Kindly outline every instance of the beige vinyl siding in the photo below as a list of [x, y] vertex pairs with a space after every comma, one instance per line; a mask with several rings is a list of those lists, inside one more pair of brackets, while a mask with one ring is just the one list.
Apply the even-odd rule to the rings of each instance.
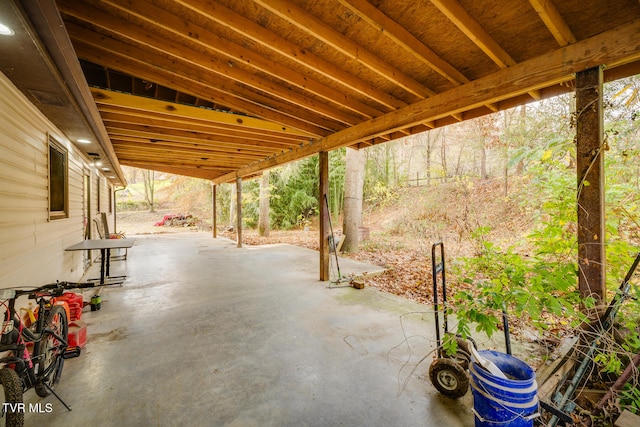
[[[83, 240], [83, 182], [82, 178], [83, 168], [88, 162], [63, 135], [4, 75], [0, 73], [0, 161], [0, 288], [15, 286], [37, 286], [57, 280], [78, 280], [83, 274], [83, 252], [65, 252], [64, 248]], [[49, 135], [68, 150], [68, 184], [69, 218], [49, 220], [48, 207], [48, 165]], [[97, 177], [93, 171], [92, 180]]]
[[[91, 176], [92, 182], [92, 205], [96, 210], [95, 218], [101, 221], [101, 212], [106, 214], [110, 232], [114, 232], [114, 219], [112, 211], [109, 208], [109, 195], [110, 187], [107, 179], [101, 176], [100, 178], [93, 172]], [[97, 211], [98, 207], [98, 187], [99, 189], [99, 211]], [[95, 181], [99, 179], [99, 184]]]

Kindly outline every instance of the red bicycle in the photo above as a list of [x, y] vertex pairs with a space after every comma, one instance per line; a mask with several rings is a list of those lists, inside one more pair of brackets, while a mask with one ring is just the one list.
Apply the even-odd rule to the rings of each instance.
[[[66, 303], [56, 303], [55, 298], [61, 296], [65, 290], [94, 287], [93, 283], [58, 282], [30, 289], [0, 289], [0, 304], [6, 309], [2, 326], [0, 341], [0, 353], [5, 355], [0, 358], [0, 384], [4, 399], [0, 416], [6, 426], [23, 426], [25, 413], [27, 409], [23, 401], [23, 393], [34, 387], [38, 396], [45, 397], [52, 394], [69, 410], [71, 410], [54, 391], [60, 380], [65, 359], [80, 356], [80, 347], [67, 347], [68, 323]], [[25, 324], [16, 311], [16, 299], [25, 296], [36, 301], [34, 321], [30, 324]]]

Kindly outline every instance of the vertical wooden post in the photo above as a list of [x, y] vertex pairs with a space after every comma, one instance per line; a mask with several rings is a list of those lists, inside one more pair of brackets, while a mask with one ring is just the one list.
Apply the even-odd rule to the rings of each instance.
[[216, 184], [212, 182], [212, 237], [217, 239], [217, 186]]
[[329, 270], [330, 256], [328, 240], [329, 232], [329, 213], [327, 205], [324, 198], [327, 197], [329, 184], [328, 152], [322, 150], [319, 154], [319, 189], [320, 233], [320, 281], [325, 281], [329, 280]]
[[597, 67], [576, 73], [576, 84], [577, 172], [578, 188], [577, 205], [578, 213], [578, 243], [579, 291], [583, 297], [593, 296], [602, 300], [605, 295], [605, 268], [604, 183], [603, 118], [603, 76], [602, 67]]
[[236, 181], [236, 203], [237, 221], [236, 225], [237, 231], [237, 247], [240, 248], [242, 247], [242, 187], [242, 178], [237, 176]]

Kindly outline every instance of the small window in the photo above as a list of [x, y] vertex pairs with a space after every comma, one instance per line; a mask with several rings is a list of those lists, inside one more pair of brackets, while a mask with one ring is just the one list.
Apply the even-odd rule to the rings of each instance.
[[49, 140], [49, 218], [52, 220], [57, 219], [68, 218], [68, 152], [65, 147], [50, 137]]

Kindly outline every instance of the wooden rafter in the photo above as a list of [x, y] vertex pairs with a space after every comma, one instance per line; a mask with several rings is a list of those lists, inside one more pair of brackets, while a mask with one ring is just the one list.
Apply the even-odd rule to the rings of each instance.
[[[204, 151], [200, 149], [197, 151], [187, 145], [179, 146], [172, 144], [131, 142], [114, 139], [113, 142], [119, 156], [127, 159], [127, 155], [131, 155], [141, 160], [166, 160], [166, 151], [170, 150], [172, 154], [171, 162], [175, 163], [184, 162], [190, 162], [194, 165], [202, 165], [206, 166], [206, 161], [210, 160], [225, 161], [225, 165], [230, 168], [240, 166], [244, 164], [248, 161], [255, 161], [260, 156], [248, 156], [240, 154], [236, 154], [233, 161], [229, 161], [228, 157], [228, 153], [220, 152]], [[140, 154], [143, 147], [143, 154]]]
[[105, 50], [97, 40], [95, 45], [73, 38], [76, 50], [81, 57], [97, 63], [108, 62], [115, 68], [126, 73], [133, 74], [157, 83], [176, 88], [186, 93], [223, 103], [239, 111], [243, 111], [279, 123], [319, 136], [329, 134], [327, 127], [331, 125], [326, 122], [319, 126], [294, 116], [298, 111], [294, 106], [283, 103], [269, 102], [279, 106], [278, 110], [266, 107], [257, 102], [261, 98], [259, 94], [252, 94], [254, 99], [249, 99], [250, 93], [243, 93], [241, 88], [230, 82], [225, 86], [223, 79], [217, 79], [218, 87], [203, 83], [206, 73], [202, 73], [190, 67], [179, 64], [172, 64], [170, 60], [158, 59], [167, 67], [173, 66], [173, 72], [163, 67], [148, 64], [135, 55], [145, 53], [142, 49], [128, 50], [129, 55], [117, 51]]
[[[345, 125], [356, 123], [362, 118], [356, 118], [320, 102], [314, 102], [310, 99], [260, 78], [244, 70], [216, 62], [208, 61], [206, 57], [185, 47], [162, 48], [162, 39], [149, 37], [145, 39], [150, 43], [145, 46], [133, 46], [114, 39], [106, 38], [97, 33], [90, 33], [78, 34], [84, 30], [70, 24], [70, 32], [72, 39], [77, 40], [82, 36], [82, 43], [91, 43], [91, 48], [98, 52], [103, 51], [105, 56], [113, 58], [115, 56], [125, 57], [132, 60], [137, 59], [156, 66], [170, 73], [174, 70], [178, 70], [187, 75], [197, 76], [198, 81], [210, 81], [227, 82], [226, 86], [220, 85], [224, 90], [233, 91], [239, 99], [250, 99], [257, 91], [273, 95], [277, 98], [269, 101], [274, 105], [279, 103], [281, 111], [298, 111], [295, 109], [305, 108], [323, 117], [318, 124], [323, 127], [334, 130], [339, 129]], [[237, 81], [243, 81], [247, 88], [238, 86]], [[249, 107], [248, 113], [252, 113], [256, 108]], [[174, 58], [167, 58], [166, 53], [171, 53]], [[91, 56], [88, 51], [84, 56]], [[210, 63], [205, 66], [206, 61]]]
[[[432, 3], [443, 13], [470, 39], [488, 56], [501, 68], [505, 68], [515, 65], [516, 61], [494, 40], [474, 18], [461, 6], [457, 0], [431, 0]], [[539, 100], [541, 95], [536, 91], [531, 91], [530, 94], [534, 99]]]
[[354, 126], [344, 131], [335, 133], [315, 143], [282, 155], [242, 169], [236, 172], [221, 177], [215, 182], [228, 182], [240, 176], [289, 162], [294, 158], [303, 158], [325, 150], [330, 150], [387, 134], [391, 131], [402, 129], [462, 112], [471, 107], [476, 107], [542, 88], [551, 83], [562, 83], [573, 79], [576, 71], [603, 63], [608, 58], [613, 62], [624, 59], [629, 62], [640, 60], [640, 19], [591, 38], [501, 70], [493, 74], [416, 103], [399, 110]]
[[435, 94], [435, 92], [411, 78], [376, 55], [372, 53], [314, 17], [303, 9], [296, 6], [284, 0], [255, 0], [255, 2], [294, 25], [301, 30], [308, 32], [318, 39], [349, 57], [360, 62], [371, 70], [414, 95], [418, 100]]
[[566, 22], [562, 17], [552, 0], [529, 0], [531, 4], [560, 46], [565, 46], [568, 44], [577, 42], [577, 40]]
[[390, 18], [366, 0], [339, 0], [341, 4], [347, 7], [371, 25], [375, 27], [382, 33], [419, 60], [455, 85], [466, 83], [470, 80], [454, 67], [439, 56], [431, 49], [399, 24]]
[[[373, 6], [366, 0], [339, 0], [341, 4], [347, 7], [371, 25], [378, 29], [384, 35], [392, 40], [399, 46], [452, 83], [458, 85], [469, 82], [469, 79], [455, 68], [440, 57], [427, 46], [419, 40], [399, 24], [391, 19], [378, 9]], [[494, 111], [498, 111], [494, 105], [488, 106]]]
[[431, 0], [431, 2], [489, 57], [501, 68], [505, 68], [517, 64], [511, 57], [486, 31], [460, 4], [457, 0]]
[[[133, 14], [151, 28], [155, 28], [159, 31], [164, 31], [164, 38], [167, 33], [177, 37], [185, 45], [196, 45], [213, 54], [220, 55], [225, 59], [229, 74], [233, 74], [235, 64], [248, 65], [254, 69], [283, 81], [290, 85], [306, 90], [323, 99], [340, 107], [367, 118], [378, 116], [383, 112], [378, 110], [347, 96], [344, 92], [338, 91], [299, 73], [294, 72], [289, 68], [269, 60], [242, 46], [231, 42], [194, 23], [186, 22], [178, 16], [145, 1], [140, 1], [133, 3], [117, 0], [110, 0], [105, 3], [128, 13]], [[132, 34], [135, 30], [131, 25], [127, 25], [120, 29], [120, 34], [131, 35], [140, 40], [140, 35], [136, 36]], [[81, 7], [66, 9], [77, 17]], [[95, 24], [98, 19], [91, 20], [87, 17], [88, 13], [84, 13], [82, 19]], [[160, 44], [166, 44], [161, 37]], [[212, 61], [205, 61], [208, 67]], [[177, 56], [182, 56], [180, 50]], [[200, 59], [197, 63], [203, 63]], [[197, 33], [197, 37], [192, 36]]]
[[112, 141], [113, 146], [122, 163], [142, 165], [149, 169], [165, 168], [171, 165], [192, 176], [195, 168], [199, 177], [205, 176], [210, 179], [224, 173], [261, 160], [266, 156], [271, 156], [301, 145], [309, 139], [308, 134], [275, 123], [252, 117], [190, 106], [93, 88], [92, 92]]
[[[218, 180], [231, 176], [251, 177], [266, 168], [338, 146], [365, 147], [473, 118], [572, 90], [572, 74], [582, 67], [606, 64], [605, 76], [624, 77], [638, 71], [637, 51], [619, 52], [634, 37], [625, 33], [614, 42], [602, 35], [611, 35], [640, 19], [640, 5], [626, 0], [610, 0], [605, 4], [597, 0], [500, 0], [479, 3], [466, 0], [436, 0], [420, 3], [409, 0], [327, 0], [322, 2], [273, 0], [45, 0], [58, 6], [62, 25], [55, 27], [71, 42], [82, 67], [88, 84], [107, 95], [121, 91], [130, 104], [96, 99], [102, 124], [123, 164], [142, 164], [158, 170], [180, 170], [188, 174]], [[180, 115], [183, 105], [204, 105], [225, 117], [242, 121], [257, 120], [262, 124], [254, 127], [209, 115], [200, 118]], [[572, 59], [552, 53], [560, 47], [584, 46], [594, 40], [602, 42]], [[178, 111], [152, 108], [140, 96], [149, 97]]]
[[188, 119], [201, 121], [210, 124], [224, 124], [236, 127], [240, 129], [248, 129], [279, 133], [285, 135], [291, 135], [303, 139], [309, 137], [309, 135], [296, 129], [284, 127], [275, 123], [252, 117], [184, 105], [170, 103], [149, 98], [145, 98], [106, 90], [93, 89], [92, 93], [98, 105], [110, 106], [155, 113], [163, 115], [170, 115], [170, 120]]
[[190, 122], [186, 120], [177, 122], [165, 119], [158, 116], [154, 118], [152, 113], [146, 117], [132, 110], [113, 113], [107, 108], [101, 108], [101, 114], [105, 125], [115, 129], [153, 129], [162, 134], [195, 135], [205, 143], [211, 140], [219, 144], [231, 147], [242, 145], [250, 145], [255, 151], [269, 151], [275, 146], [283, 149], [300, 145], [303, 141], [299, 139], [292, 139], [269, 135], [266, 131], [262, 137], [256, 130], [249, 132], [237, 131], [233, 129], [226, 129], [222, 126], [218, 127], [205, 126], [196, 121]]
[[319, 73], [325, 77], [334, 81], [342, 86], [345, 90], [358, 92], [388, 109], [395, 109], [408, 104], [366, 82], [359, 79], [321, 58], [306, 51], [302, 48], [282, 37], [270, 32], [257, 23], [250, 20], [215, 2], [206, 2], [202, 0], [176, 0], [176, 2], [209, 20], [223, 26], [276, 53], [307, 68], [310, 72]]
[[145, 143], [150, 143], [154, 146], [160, 146], [181, 148], [188, 147], [193, 150], [196, 154], [213, 151], [247, 159], [254, 158], [260, 159], [266, 155], [291, 148], [274, 144], [268, 149], [258, 150], [254, 145], [246, 144], [234, 144], [222, 143], [216, 138], [209, 139], [201, 134], [193, 134], [190, 136], [181, 135], [176, 132], [172, 132], [156, 130], [146, 131], [139, 128], [132, 128], [136, 125], [122, 126], [124, 125], [111, 126], [108, 122], [106, 126], [111, 136], [112, 141], [118, 140], [122, 141], [127, 140], [142, 144]]

